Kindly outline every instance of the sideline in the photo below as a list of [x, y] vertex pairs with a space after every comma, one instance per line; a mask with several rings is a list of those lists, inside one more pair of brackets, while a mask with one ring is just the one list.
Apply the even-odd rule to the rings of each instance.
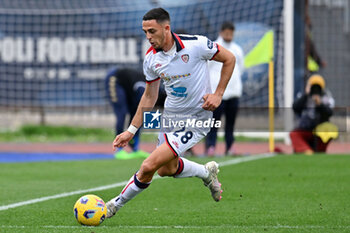
[[[0, 206], [0, 211], [6, 210], [14, 208], [28, 205], [45, 201], [55, 199], [66, 197], [74, 195], [87, 193], [105, 190], [124, 186], [127, 184], [128, 180], [124, 181], [112, 184], [88, 189], [80, 190], [58, 194], [55, 195], [38, 198], [33, 199], [25, 201], [14, 203], [7, 205]], [[257, 160], [265, 158], [269, 158], [275, 156], [276, 154], [271, 153], [267, 153], [265, 154], [255, 155], [251, 156], [243, 157], [236, 158], [219, 163], [219, 166], [224, 167], [222, 166], [227, 166], [240, 163]], [[162, 177], [156, 176], [154, 176], [153, 180], [161, 178]]]
[[19, 163], [38, 162], [61, 161], [74, 161], [79, 160], [110, 159], [114, 159], [114, 155], [113, 154], [91, 153], [59, 153], [53, 152], [55, 153], [37, 152], [30, 153], [24, 152], [0, 152], [0, 163]]

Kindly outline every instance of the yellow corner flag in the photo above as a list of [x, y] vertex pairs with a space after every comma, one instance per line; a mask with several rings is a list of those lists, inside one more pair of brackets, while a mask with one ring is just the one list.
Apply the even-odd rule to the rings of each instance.
[[262, 64], [264, 64], [268, 63], [273, 60], [274, 54], [273, 31], [271, 30], [266, 33], [263, 37], [257, 44], [245, 57], [244, 63], [246, 68], [250, 68], [250, 67]]
[[275, 152], [274, 135], [274, 107], [275, 109], [274, 100], [274, 42], [274, 34], [272, 30], [269, 30], [257, 44], [246, 56], [244, 61], [246, 69], [251, 67], [262, 64], [268, 64], [269, 68], [268, 78], [269, 98], [268, 109], [269, 107], [269, 152]]

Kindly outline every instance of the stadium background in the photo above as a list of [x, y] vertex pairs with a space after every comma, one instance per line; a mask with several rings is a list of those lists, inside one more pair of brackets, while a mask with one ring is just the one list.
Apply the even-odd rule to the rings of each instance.
[[[145, 1], [139, 0], [125, 1], [97, 0], [83, 1], [10, 1], [2, 0], [0, 11], [0, 92], [1, 126], [3, 130], [17, 128], [24, 124], [42, 124], [94, 126], [108, 128], [114, 125], [110, 107], [105, 97], [104, 76], [111, 67], [132, 67], [138, 69], [142, 69], [142, 59], [148, 47], [141, 29], [141, 19], [145, 11], [156, 6], [162, 6], [169, 10], [172, 17], [172, 29], [183, 29], [192, 34], [203, 34], [214, 40], [217, 36], [220, 24], [226, 20], [234, 21], [237, 28], [235, 39], [247, 55], [255, 47], [269, 29], [274, 31], [275, 92], [276, 118], [276, 130], [283, 131], [285, 128], [283, 120], [284, 102], [284, 41], [283, 0], [214, 1], [210, 0], [176, 1], [165, 0], [159, 1]], [[324, 0], [309, 0], [309, 11], [313, 27], [313, 38], [319, 52], [328, 65], [325, 69], [320, 71], [325, 77], [328, 86], [334, 95], [339, 112], [339, 127], [342, 132], [347, 131], [347, 110], [350, 98], [348, 91], [350, 84], [345, 74], [349, 73], [349, 0], [328, 1]], [[243, 76], [244, 92], [241, 101], [241, 113], [237, 123], [239, 131], [267, 131], [268, 77], [268, 63], [255, 66], [247, 69]], [[294, 12], [294, 95], [304, 89], [303, 64], [304, 39], [303, 1], [295, 1]]]
[[[99, 228], [82, 227], [77, 223], [72, 211], [74, 203], [83, 194], [94, 193], [106, 201], [115, 196], [127, 182], [131, 173], [137, 171], [143, 159], [115, 160], [110, 146], [113, 135], [114, 116], [105, 98], [103, 76], [113, 66], [141, 68], [143, 54], [146, 48], [140, 22], [144, 13], [152, 7], [161, 6], [169, 10], [172, 16], [174, 29], [184, 29], [192, 33], [204, 34], [215, 40], [221, 22], [225, 20], [235, 21], [237, 28], [236, 41], [241, 44], [246, 53], [256, 46], [267, 31], [274, 30], [274, 40], [276, 130], [283, 130], [284, 105], [289, 87], [284, 85], [285, 69], [285, 39], [283, 7], [292, 0], [129, 0], [125, 1], [117, 0], [0, 0], [0, 232], [227, 232], [349, 232], [350, 208], [349, 198], [350, 156], [348, 113], [349, 109], [350, 21], [350, 0], [309, 0], [313, 38], [319, 52], [328, 65], [321, 71], [336, 100], [337, 111], [334, 119], [340, 125], [341, 137], [330, 145], [328, 153], [311, 156], [293, 153], [291, 147], [281, 142], [276, 142], [287, 154], [268, 153], [268, 143], [255, 138], [235, 143], [237, 151], [241, 156], [193, 157], [189, 158], [203, 164], [213, 159], [221, 164], [219, 177], [224, 189], [223, 199], [218, 203], [212, 201], [207, 189], [196, 179], [176, 179], [155, 177], [152, 185], [138, 197], [124, 207], [114, 218], [107, 220]], [[237, 125], [240, 131], [267, 131], [267, 63], [248, 68], [243, 78], [245, 87], [241, 110]], [[294, 93], [303, 89], [304, 37], [303, 0], [294, 0]], [[147, 151], [153, 151], [155, 139], [142, 142], [141, 148]], [[224, 153], [224, 143], [219, 142], [218, 153]], [[204, 149], [202, 144], [194, 150]], [[95, 141], [96, 136], [104, 141]], [[62, 48], [63, 42], [68, 47]]]

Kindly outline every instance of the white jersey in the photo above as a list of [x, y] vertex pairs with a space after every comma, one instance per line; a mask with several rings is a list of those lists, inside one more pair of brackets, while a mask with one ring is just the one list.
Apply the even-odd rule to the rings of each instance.
[[[160, 50], [158, 51], [151, 47], [148, 51], [145, 58], [143, 67], [147, 83], [162, 79], [166, 90], [167, 96], [162, 117], [167, 120], [174, 119], [179, 121], [191, 118], [202, 121], [212, 118], [212, 112], [204, 110], [202, 106], [204, 102], [203, 97], [206, 94], [212, 93], [210, 83], [208, 65], [208, 60], [213, 59], [215, 55], [219, 52], [219, 46], [207, 38], [203, 36], [177, 35], [172, 33], [175, 43], [172, 49], [166, 52]], [[184, 152], [200, 141], [209, 131], [211, 127], [171, 127], [158, 135], [158, 145], [167, 143], [175, 156], [183, 155]]]
[[175, 43], [173, 49], [167, 52], [160, 50], [155, 50], [152, 46], [148, 51], [145, 57], [143, 67], [147, 82], [151, 82], [162, 78], [167, 95], [164, 107], [170, 109], [176, 108], [187, 109], [200, 109], [204, 102], [202, 98], [205, 94], [212, 93], [210, 83], [208, 65], [208, 60], [212, 59], [219, 51], [218, 45], [207, 38], [202, 36], [179, 35], [172, 33]]

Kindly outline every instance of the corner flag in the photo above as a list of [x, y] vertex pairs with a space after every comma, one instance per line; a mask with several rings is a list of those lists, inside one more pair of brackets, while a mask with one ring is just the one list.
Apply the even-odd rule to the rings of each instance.
[[274, 46], [273, 39], [274, 35], [272, 30], [271, 30], [269, 31], [268, 31], [252, 50], [246, 55], [244, 62], [246, 68], [250, 68], [250, 67], [262, 64], [264, 64], [268, 63], [273, 60], [274, 54]]

